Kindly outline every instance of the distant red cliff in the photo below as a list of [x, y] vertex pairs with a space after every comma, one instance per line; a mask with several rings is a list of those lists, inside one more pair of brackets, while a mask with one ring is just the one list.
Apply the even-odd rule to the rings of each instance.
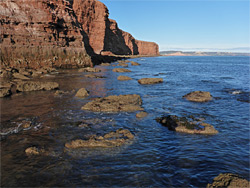
[[159, 55], [159, 49], [156, 43], [140, 41], [136, 40], [132, 35], [119, 29], [117, 25], [116, 21], [109, 19], [109, 13], [107, 7], [99, 1], [95, 0], [59, 0], [55, 1], [51, 0], [6, 0], [0, 2], [0, 61], [2, 65], [17, 67], [26, 66], [32, 67], [43, 66], [72, 67], [92, 66], [91, 56], [98, 54], [111, 55]]

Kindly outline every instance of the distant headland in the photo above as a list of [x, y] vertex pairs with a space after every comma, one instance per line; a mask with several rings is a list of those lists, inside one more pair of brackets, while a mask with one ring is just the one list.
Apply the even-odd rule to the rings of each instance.
[[185, 52], [183, 51], [162, 51], [161, 50], [160, 55], [165, 56], [250, 56], [250, 53], [245, 53], [229, 52], [208, 52], [192, 51], [188, 51], [190, 52], [186, 51]]

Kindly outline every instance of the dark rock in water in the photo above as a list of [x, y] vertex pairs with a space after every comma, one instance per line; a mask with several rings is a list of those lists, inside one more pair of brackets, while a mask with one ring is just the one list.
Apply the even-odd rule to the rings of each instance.
[[195, 91], [190, 93], [189, 93], [183, 96], [183, 98], [185, 98], [190, 101], [195, 102], [206, 102], [212, 100], [212, 94], [211, 96], [210, 92], [199, 91]]
[[157, 118], [156, 121], [160, 123], [164, 126], [168, 127], [169, 130], [173, 131], [186, 133], [193, 134], [209, 134], [207, 135], [217, 134], [218, 132], [212, 125], [202, 122], [193, 121], [189, 121], [188, 119], [184, 117], [180, 117], [172, 115], [167, 115], [169, 116]]
[[132, 72], [130, 70], [123, 68], [116, 68], [111, 71], [115, 72]]
[[122, 75], [118, 77], [117, 80], [123, 81], [132, 80], [132, 78], [127, 76], [122, 76]]
[[242, 92], [237, 95], [237, 99], [238, 101], [250, 103], [250, 92]]
[[84, 98], [85, 97], [89, 96], [89, 92], [84, 88], [82, 88], [78, 90], [75, 96], [78, 97]]
[[0, 88], [0, 97], [6, 97], [11, 95], [12, 93], [10, 89], [11, 88]]
[[115, 132], [111, 132], [102, 136], [93, 135], [90, 139], [86, 140], [79, 139], [66, 143], [65, 146], [67, 148], [73, 149], [85, 147], [92, 147], [90, 148], [97, 147], [117, 147], [122, 145], [126, 143], [134, 138], [134, 136], [129, 130], [123, 129], [119, 129]]
[[141, 108], [142, 102], [142, 100], [140, 96], [135, 94], [131, 94], [129, 95], [118, 95], [120, 96], [115, 95], [102, 98], [98, 98], [86, 104], [82, 107], [82, 110], [87, 110], [97, 112], [111, 112], [128, 111], [128, 112], [144, 110]]
[[30, 81], [32, 82], [26, 81], [28, 82], [18, 82], [17, 85], [17, 89], [15, 89], [19, 92], [30, 91], [47, 90], [51, 90], [56, 89], [59, 87], [59, 84], [55, 82], [40, 82]]
[[207, 185], [207, 188], [223, 187], [232, 188], [249, 188], [250, 186], [250, 182], [245, 179], [244, 179], [237, 175], [236, 174], [226, 173], [222, 174], [222, 173], [215, 177], [213, 183]]
[[163, 81], [163, 79], [161, 78], [143, 78], [139, 80], [138, 79], [138, 83], [143, 84], [151, 84], [162, 83]]

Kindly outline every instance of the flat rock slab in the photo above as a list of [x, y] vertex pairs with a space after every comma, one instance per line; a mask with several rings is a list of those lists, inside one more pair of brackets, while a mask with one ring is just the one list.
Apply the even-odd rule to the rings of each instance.
[[226, 173], [222, 174], [222, 173], [215, 177], [213, 183], [207, 185], [207, 188], [221, 187], [236, 188], [249, 188], [250, 186], [250, 182], [248, 180], [244, 179], [237, 175], [236, 174]]
[[90, 148], [103, 147], [105, 148], [110, 147], [117, 147], [122, 145], [126, 143], [134, 138], [134, 136], [129, 130], [123, 129], [119, 129], [115, 132], [111, 132], [102, 136], [93, 135], [90, 139], [86, 140], [79, 139], [75, 140], [72, 141], [65, 144], [65, 147], [71, 149], [81, 148], [86, 147]]
[[212, 94], [211, 96], [210, 92], [200, 91], [195, 91], [190, 93], [189, 93], [183, 96], [183, 98], [185, 98], [190, 101], [195, 102], [206, 102], [212, 100]]
[[97, 98], [90, 102], [89, 102], [82, 107], [82, 110], [87, 110], [97, 112], [117, 112], [124, 111], [128, 112], [144, 110], [143, 109], [141, 106], [142, 104], [142, 100], [140, 96], [135, 94], [131, 94], [129, 95], [118, 95], [120, 96], [115, 95], [102, 98]]
[[213, 135], [218, 133], [218, 132], [212, 125], [199, 121], [200, 122], [193, 121], [189, 121], [187, 118], [183, 117], [179, 117], [172, 115], [167, 115], [169, 116], [157, 118], [156, 121], [160, 123], [164, 126], [168, 127], [169, 130], [179, 132], [191, 134], [196, 134]]
[[28, 82], [19, 82], [18, 81], [16, 90], [20, 92], [29, 91], [46, 90], [51, 90], [59, 88], [59, 84], [55, 82], [40, 82], [30, 81], [32, 82], [26, 81]]
[[101, 72], [101, 70], [96, 68], [86, 67], [87, 68], [82, 68], [77, 71], [79, 72]]
[[140, 64], [136, 62], [131, 61], [131, 65], [134, 66], [139, 66]]
[[131, 70], [123, 68], [115, 68], [111, 71], [116, 72], [131, 72]]
[[117, 80], [123, 81], [132, 80], [132, 78], [127, 76], [122, 76], [122, 75], [118, 77]]
[[161, 78], [143, 78], [139, 80], [138, 79], [138, 83], [143, 84], [153, 84], [162, 83], [163, 81], [163, 79]]

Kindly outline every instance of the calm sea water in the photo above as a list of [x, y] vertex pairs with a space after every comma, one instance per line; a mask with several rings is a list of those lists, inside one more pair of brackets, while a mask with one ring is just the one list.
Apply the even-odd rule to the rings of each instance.
[[[107, 76], [107, 79], [96, 79], [83, 77], [85, 73], [79, 73], [74, 70], [63, 71], [56, 75], [47, 75], [45, 79], [59, 82], [61, 90], [70, 91], [85, 87], [90, 91], [90, 97], [85, 99], [74, 98], [74, 92], [59, 97], [54, 96], [54, 91], [45, 91], [22, 93], [1, 100], [1, 186], [41, 186], [46, 187], [51, 186], [80, 187], [90, 186], [99, 187], [136, 187], [205, 187], [217, 174], [228, 172], [238, 174], [249, 180], [249, 91], [249, 57], [154, 57], [133, 59], [142, 66], [129, 66], [131, 73], [115, 73], [111, 71], [114, 67], [99, 67], [102, 71], [99, 75]], [[117, 113], [113, 114], [88, 112], [79, 109], [93, 97], [101, 97], [116, 94], [135, 94], [142, 95], [144, 110], [150, 114], [145, 119], [135, 119], [135, 113]], [[119, 128], [127, 128], [137, 137], [132, 144], [112, 149], [81, 149], [74, 151], [65, 151], [64, 144], [68, 141], [78, 138], [83, 138], [92, 134], [103, 134]], [[184, 116], [192, 115], [198, 118], [203, 118], [218, 130], [219, 134], [211, 136], [195, 135], [172, 132], [155, 121], [156, 117], [169, 114]], [[213, 101], [205, 103], [195, 103], [184, 100], [182, 96], [194, 90], [210, 91], [214, 98]], [[26, 156], [24, 150], [31, 146], [36, 146], [52, 152], [49, 156]], [[153, 85], [139, 85], [136, 80], [147, 77], [164, 78], [164, 83]], [[77, 127], [79, 120], [98, 118], [92, 126], [83, 128]], [[34, 123], [31, 128], [22, 131], [18, 126], [22, 120], [30, 120]], [[117, 81], [119, 75], [131, 76], [134, 80], [126, 81]]]

